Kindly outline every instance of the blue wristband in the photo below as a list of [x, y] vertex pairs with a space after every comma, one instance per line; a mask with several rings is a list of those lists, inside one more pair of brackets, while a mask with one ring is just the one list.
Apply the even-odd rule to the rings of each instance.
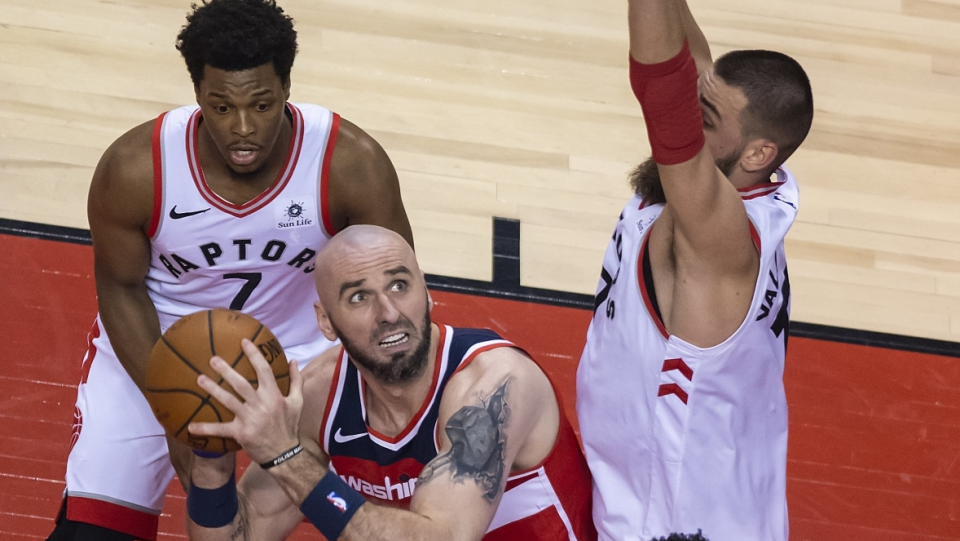
[[336, 541], [354, 514], [366, 501], [362, 495], [353, 489], [332, 472], [328, 471], [303, 502], [300, 507], [301, 513], [330, 541]]
[[221, 453], [205, 451], [194, 449], [191, 451], [197, 456], [202, 458], [213, 459], [223, 457], [225, 453]]
[[187, 497], [187, 509], [190, 519], [198, 525], [207, 528], [218, 528], [230, 524], [236, 516], [239, 508], [237, 495], [235, 474], [232, 474], [229, 481], [223, 486], [213, 489], [205, 489], [197, 487], [191, 482], [190, 488]]

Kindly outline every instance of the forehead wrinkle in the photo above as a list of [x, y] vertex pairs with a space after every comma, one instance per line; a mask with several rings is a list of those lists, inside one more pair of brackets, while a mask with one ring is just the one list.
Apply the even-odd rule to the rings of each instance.
[[[363, 277], [374, 279], [388, 271], [404, 267], [414, 276], [418, 275], [419, 268], [412, 250], [403, 238], [391, 231], [375, 226], [351, 226], [334, 236], [317, 258], [317, 274], [316, 279], [318, 292], [324, 299], [338, 298], [340, 286], [345, 283], [355, 281]], [[382, 266], [384, 271], [378, 271]]]

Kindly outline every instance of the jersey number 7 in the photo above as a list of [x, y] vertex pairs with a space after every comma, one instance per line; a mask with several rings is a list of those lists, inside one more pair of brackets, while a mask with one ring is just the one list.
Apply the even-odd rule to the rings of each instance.
[[224, 279], [241, 279], [246, 281], [240, 289], [240, 290], [234, 298], [229, 307], [230, 310], [241, 310], [248, 299], [254, 290], [260, 284], [262, 277], [262, 273], [256, 272], [250, 273], [230, 273], [222, 275]]

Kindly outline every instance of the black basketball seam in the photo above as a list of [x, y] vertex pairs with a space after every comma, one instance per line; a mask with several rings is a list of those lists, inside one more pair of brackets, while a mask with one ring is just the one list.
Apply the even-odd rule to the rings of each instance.
[[[204, 406], [210, 406], [217, 418], [218, 422], [224, 422], [219, 410], [210, 401], [213, 395], [207, 394], [205, 398], [202, 398], [200, 405], [196, 408], [194, 412], [190, 414], [184, 424], [175, 432], [174, 437], [179, 436], [187, 427]], [[177, 391], [200, 397], [200, 394], [186, 389], [171, 389], [157, 392], [173, 392]], [[213, 436], [207, 438], [220, 439], [223, 452], [226, 452], [226, 438]]]
[[198, 375], [203, 374], [195, 366], [178, 351], [174, 348], [164, 336], [160, 338], [170, 351], [174, 353], [177, 358], [181, 360], [181, 361]]
[[208, 336], [210, 349], [211, 353], [211, 357], [216, 355], [215, 343], [214, 342], [213, 328], [212, 315], [213, 311], [208, 309], [207, 313], [208, 327]]

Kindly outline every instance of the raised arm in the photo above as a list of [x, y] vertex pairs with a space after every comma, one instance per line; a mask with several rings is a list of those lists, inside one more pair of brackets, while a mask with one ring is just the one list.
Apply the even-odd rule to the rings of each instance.
[[154, 344], [161, 334], [156, 309], [148, 295], [144, 280], [147, 274], [151, 252], [147, 233], [153, 210], [153, 172], [151, 146], [152, 121], [135, 128], [117, 140], [103, 155], [95, 171], [88, 196], [88, 219], [93, 240], [95, 277], [100, 317], [120, 362], [137, 385], [142, 389], [147, 359]]
[[342, 118], [331, 164], [329, 194], [331, 217], [334, 228], [339, 231], [351, 225], [362, 224], [378, 225], [394, 231], [403, 236], [413, 247], [413, 234], [402, 201], [397, 173], [385, 151], [373, 138], [351, 122]]
[[[672, 252], [679, 259], [696, 264], [698, 268], [708, 273], [749, 273], [757, 255], [751, 241], [746, 211], [736, 189], [715, 165], [715, 158], [705, 143], [704, 130], [710, 130], [713, 112], [698, 93], [698, 74], [694, 59], [685, 44], [688, 40], [686, 27], [696, 28], [696, 41], [702, 38], [685, 5], [678, 0], [629, 0], [629, 13], [631, 68], [631, 83], [643, 110], [654, 158], [657, 163], [667, 203], [667, 213], [673, 217], [674, 231]], [[709, 84], [712, 79], [709, 69], [700, 79], [700, 85]]]

